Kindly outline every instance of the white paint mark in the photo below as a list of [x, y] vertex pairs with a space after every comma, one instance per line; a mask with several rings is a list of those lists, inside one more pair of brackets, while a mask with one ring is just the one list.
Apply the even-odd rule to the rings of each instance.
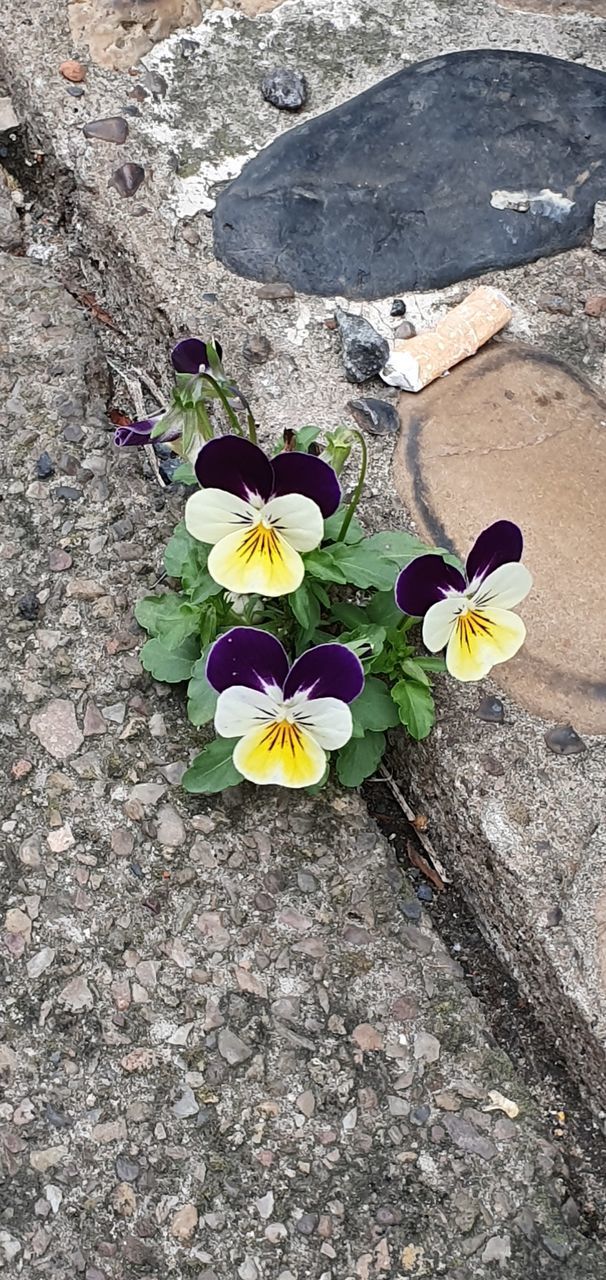
[[570, 214], [576, 202], [562, 194], [548, 189], [543, 189], [537, 192], [527, 191], [512, 191], [501, 189], [492, 192], [490, 203], [495, 208], [501, 210], [509, 210], [552, 218], [555, 222], [563, 222]]

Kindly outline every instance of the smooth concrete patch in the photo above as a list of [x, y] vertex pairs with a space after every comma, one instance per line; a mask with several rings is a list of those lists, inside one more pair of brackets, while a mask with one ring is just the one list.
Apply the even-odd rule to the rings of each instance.
[[406, 507], [431, 541], [465, 554], [476, 533], [497, 517], [513, 518], [523, 529], [526, 547], [524, 559], [534, 576], [533, 591], [520, 609], [528, 629], [527, 643], [517, 658], [494, 673], [499, 683], [516, 701], [547, 721], [571, 721], [577, 730], [606, 734], [606, 611], [599, 584], [606, 581], [606, 399], [562, 362], [519, 343], [494, 343], [418, 395], [400, 396], [402, 432], [394, 459], [395, 483]]
[[288, 132], [254, 158], [219, 196], [214, 216], [215, 252], [231, 269], [244, 276], [265, 281], [283, 280], [308, 293], [370, 299], [402, 290], [438, 288], [493, 268], [517, 265], [582, 243], [592, 226], [594, 205], [606, 192], [603, 156], [606, 145], [606, 77], [599, 71], [574, 63], [517, 51], [473, 49], [413, 64], [330, 112]]

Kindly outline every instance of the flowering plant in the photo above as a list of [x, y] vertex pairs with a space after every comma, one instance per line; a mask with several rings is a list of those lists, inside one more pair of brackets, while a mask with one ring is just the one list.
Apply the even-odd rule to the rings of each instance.
[[[375, 771], [386, 747], [386, 731], [400, 724], [418, 741], [428, 735], [436, 718], [430, 678], [445, 669], [457, 680], [482, 679], [494, 665], [514, 656], [525, 638], [524, 622], [511, 611], [531, 589], [531, 575], [521, 563], [522, 535], [516, 525], [500, 519], [479, 535], [464, 566], [449, 552], [428, 548], [406, 530], [366, 534], [357, 517], [367, 464], [366, 443], [357, 429], [342, 427], [328, 434], [322, 448], [315, 427], [287, 432], [271, 457], [258, 446], [256, 427], [248, 402], [224, 374], [219, 346], [187, 338], [172, 351], [177, 378], [171, 406], [164, 415], [117, 430], [118, 446], [167, 442], [185, 461], [177, 478], [197, 488], [186, 501], [184, 517], [166, 546], [164, 565], [175, 587], [137, 601], [135, 615], [149, 636], [140, 653], [143, 666], [159, 681], [188, 683], [188, 716], [198, 728], [213, 722], [217, 736], [204, 746], [184, 775], [183, 786], [193, 793], [217, 792], [247, 779], [258, 784], [314, 788], [322, 786], [333, 763], [340, 783], [354, 788]], [[344, 501], [339, 476], [354, 446], [360, 449], [361, 466], [351, 499]], [[229, 434], [217, 434], [217, 410], [226, 418]]]

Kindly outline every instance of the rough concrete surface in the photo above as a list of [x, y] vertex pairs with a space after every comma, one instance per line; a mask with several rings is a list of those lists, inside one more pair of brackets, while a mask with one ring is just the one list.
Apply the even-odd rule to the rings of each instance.
[[[41, 990], [22, 1006], [14, 1101], [11, 1093], [7, 1108], [31, 1097], [33, 1141], [21, 1152], [18, 1124], [11, 1123], [8, 1150], [26, 1169], [66, 1194], [57, 1172], [38, 1173], [48, 1157], [34, 1154], [61, 1147], [56, 1158], [75, 1171], [63, 1216], [54, 1190], [38, 1199], [42, 1234], [49, 1218], [74, 1253], [84, 1237], [84, 1263], [45, 1261], [44, 1234], [39, 1237], [40, 1256], [26, 1268], [68, 1275], [88, 1266], [88, 1280], [153, 1273], [151, 1266], [203, 1276], [205, 1271], [252, 1280], [259, 1267], [268, 1278], [332, 1275], [339, 1280], [366, 1274], [358, 1259], [371, 1254], [366, 1271], [380, 1274], [386, 1248], [393, 1275], [433, 1273], [409, 1246], [428, 1250], [434, 1274], [465, 1280], [466, 1276], [502, 1274], [518, 1278], [541, 1269], [548, 1278], [602, 1277], [603, 1258], [590, 1243], [564, 1258], [508, 1226], [493, 1226], [497, 1181], [518, 1206], [515, 1180], [506, 1175], [501, 1151], [491, 1162], [468, 1152], [457, 1187], [488, 1205], [493, 1221], [485, 1227], [501, 1243], [460, 1246], [446, 1192], [452, 1169], [434, 1174], [423, 1153], [423, 1196], [399, 1184], [397, 1211], [405, 1215], [387, 1244], [369, 1237], [383, 1195], [391, 1206], [395, 1181], [384, 1155], [393, 1118], [381, 1102], [371, 1123], [372, 1149], [340, 1154], [341, 1169], [352, 1168], [350, 1182], [330, 1174], [329, 1200], [351, 1206], [342, 1236], [321, 1234], [308, 1217], [294, 1232], [295, 1215], [341, 1213], [312, 1203], [300, 1188], [298, 1160], [315, 1168], [316, 1119], [300, 1127], [309, 1146], [284, 1148], [260, 1124], [275, 1126], [287, 1144], [298, 1129], [290, 1103], [276, 1116], [254, 1110], [275, 1094], [255, 1080], [253, 1113], [247, 1115], [249, 1079], [262, 1043], [271, 1058], [267, 1081], [279, 1080], [293, 1096], [330, 1089], [326, 1127], [345, 1137], [342, 1122], [358, 1082], [336, 1104], [341, 1072], [352, 1075], [350, 1036], [357, 1022], [369, 1022], [388, 1038], [376, 1015], [386, 1009], [380, 980], [366, 987], [362, 976], [353, 981], [345, 960], [345, 1036], [327, 1026], [333, 1007], [318, 1031], [307, 969], [323, 956], [291, 960], [281, 942], [291, 937], [290, 925], [261, 926], [255, 894], [266, 893], [280, 901], [275, 913], [313, 914], [309, 933], [295, 929], [300, 942], [325, 927], [329, 953], [340, 968], [347, 949], [329, 912], [352, 901], [339, 873], [350, 873], [352, 829], [375, 848], [375, 834], [357, 799], [329, 794], [310, 809], [251, 797], [237, 811], [223, 804], [203, 812], [171, 790], [178, 771], [162, 772], [194, 747], [177, 696], [144, 683], [135, 657], [139, 639], [126, 620], [137, 580], [144, 591], [154, 582], [160, 555], [148, 530], [161, 542], [176, 514], [154, 512], [140, 456], [112, 461], [110, 476], [86, 465], [86, 454], [111, 455], [98, 416], [82, 441], [67, 437], [64, 451], [75, 458], [49, 485], [86, 490], [86, 499], [19, 495], [18, 527], [12, 537], [43, 554], [55, 551], [52, 591], [59, 592], [71, 556], [76, 581], [101, 582], [101, 595], [95, 586], [79, 586], [65, 601], [50, 596], [53, 619], [45, 615], [32, 628], [51, 633], [47, 650], [40, 638], [33, 672], [24, 677], [43, 691], [25, 711], [19, 694], [9, 762], [32, 756], [32, 773], [16, 778], [5, 819], [18, 843], [8, 907], [9, 956], [20, 972], [36, 956], [31, 982]], [[604, 68], [604, 25], [585, 17], [554, 18], [508, 12], [491, 4], [378, 1], [370, 11], [360, 0], [344, 6], [334, 0], [291, 0], [253, 22], [231, 12], [209, 14], [195, 31], [179, 32], [155, 47], [138, 76], [89, 66], [81, 98], [69, 94], [58, 65], [69, 56], [87, 60], [86, 45], [74, 47], [64, 10], [44, 0], [27, 12], [11, 0], [0, 30], [0, 63], [20, 117], [27, 119], [32, 149], [20, 177], [49, 200], [61, 197], [61, 216], [26, 208], [29, 257], [54, 261], [67, 280], [96, 295], [122, 334], [107, 331], [130, 359], [162, 378], [169, 335], [190, 331], [220, 335], [235, 376], [251, 396], [268, 436], [284, 427], [314, 421], [331, 427], [343, 419], [352, 387], [345, 381], [337, 335], [324, 325], [335, 303], [299, 296], [293, 301], [259, 299], [255, 287], [233, 278], [213, 259], [210, 222], [206, 216], [218, 184], [238, 172], [243, 160], [293, 122], [263, 102], [257, 87], [263, 73], [279, 63], [297, 66], [310, 84], [310, 111], [318, 113], [411, 60], [461, 47], [526, 48]], [[553, 1031], [558, 1032], [576, 1077], [598, 1095], [603, 1077], [603, 995], [599, 974], [598, 928], [602, 931], [605, 912], [594, 922], [595, 902], [604, 902], [603, 865], [593, 854], [600, 831], [595, 827], [603, 771], [596, 741], [584, 756], [556, 760], [542, 742], [545, 724], [510, 705], [505, 726], [489, 726], [474, 720], [475, 703], [486, 689], [440, 693], [440, 723], [433, 740], [405, 755], [401, 784], [429, 815], [430, 830], [457, 878], [460, 876], [484, 926], [507, 957]], [[489, 279], [507, 292], [515, 309], [510, 335], [540, 344], [604, 386], [603, 321], [584, 313], [586, 293], [603, 291], [604, 257], [584, 249]], [[385, 972], [406, 972], [392, 980], [395, 999], [410, 990], [424, 1001], [422, 975], [434, 961], [402, 948], [401, 925], [394, 922], [394, 890], [378, 890], [375, 930]], [[214, 945], [227, 932], [229, 963], [263, 978], [256, 954], [276, 951], [277, 999], [301, 998], [297, 1022], [290, 1024], [284, 1010], [254, 1015], [253, 993], [237, 991], [235, 970], [212, 958], [224, 951]], [[78, 699], [72, 745], [88, 726], [85, 742], [64, 763], [53, 759], [29, 732], [29, 719], [48, 710], [48, 702]], [[474, 1070], [466, 1044], [481, 1034], [458, 978], [449, 989], [445, 1021], [457, 1025], [466, 1061], [447, 1058], [444, 1049], [432, 1071], [445, 1071], [435, 1089], [452, 1093], [453, 1081]], [[369, 487], [370, 521], [399, 524], [407, 519], [393, 492], [389, 443], [373, 440]], [[538, 1146], [517, 1165], [531, 1212], [555, 1233], [548, 1181], [534, 1172], [539, 1162]], [[81, 134], [85, 121], [127, 113], [130, 133], [124, 146], [87, 140]], [[465, 291], [465, 285], [408, 299], [408, 316], [420, 327]], [[264, 1233], [271, 1220], [242, 1208], [271, 1191], [289, 1235], [276, 1245]], [[140, 162], [145, 167], [145, 183], [131, 200], [108, 185], [118, 165]], [[43, 1070], [74, 1126], [51, 1119], [28, 1071]], [[366, 869], [354, 862], [356, 893], [380, 885], [381, 853], [355, 849]], [[508, 1094], [499, 1054], [499, 1069], [479, 1076], [483, 1093], [463, 1119], [483, 1134], [478, 1118], [489, 1088]], [[209, 969], [217, 978], [222, 1025], [213, 1027], [206, 978], [184, 987], [183, 971]], [[387, 1057], [364, 1057], [370, 1085], [382, 1100], [393, 1083]], [[180, 1252], [170, 1228], [177, 1213], [192, 1203], [198, 1214], [196, 1229], [191, 1207], [178, 1219], [175, 1232], [188, 1233], [210, 1262]], [[317, 907], [309, 908], [297, 874], [307, 868], [302, 852], [316, 869], [311, 874], [329, 887], [318, 891]], [[246, 1163], [260, 1130], [260, 1150], [273, 1150], [280, 1177], [269, 1183], [260, 1162]], [[268, 363], [249, 366], [242, 355], [247, 339], [268, 338], [272, 350]], [[363, 311], [382, 333], [390, 334], [389, 302], [367, 305]], [[124, 811], [137, 780], [167, 788]], [[570, 314], [542, 311], [541, 294], [567, 295]], [[251, 1197], [231, 1198], [224, 1184], [244, 1170]], [[119, 1153], [141, 1164], [142, 1187], [128, 1182], [128, 1167], [111, 1163]], [[476, 1144], [469, 1128], [436, 1122], [447, 1134], [443, 1150], [449, 1161], [453, 1132]], [[244, 1051], [218, 1032], [224, 1027], [254, 1051], [238, 1069], [228, 1059]], [[42, 584], [42, 568], [32, 558], [24, 572], [24, 592]], [[207, 1199], [200, 1193], [193, 1164], [204, 1159], [211, 1171]], [[129, 1059], [143, 1074], [130, 1074], [120, 1063], [134, 1048], [152, 1049], [157, 1056]], [[225, 1166], [211, 1169], [221, 1125], [226, 1123]], [[394, 1118], [397, 1129], [407, 1122], [397, 1155], [408, 1149], [415, 1125], [408, 1116]], [[281, 1065], [283, 1051], [320, 1059], [318, 1085], [306, 1058]], [[27, 483], [19, 471], [15, 484], [42, 484], [34, 479], [33, 454], [39, 449], [31, 440], [26, 467]], [[53, 441], [57, 414], [45, 417], [40, 450]], [[184, 1043], [168, 1043], [192, 1020], [192, 1060]], [[199, 1092], [191, 1118], [184, 1114], [193, 1105], [187, 1092], [179, 1116], [170, 1111], [186, 1089]], [[42, 516], [47, 546], [42, 548], [29, 511], [50, 512]], [[451, 1045], [438, 1020], [418, 1027]], [[282, 1040], [282, 1023], [314, 1047]], [[299, 815], [314, 826], [312, 835], [289, 826]], [[13, 796], [28, 804], [23, 819], [12, 817]], [[67, 223], [71, 260], [65, 260], [60, 223]], [[43, 909], [39, 885], [48, 881], [51, 910]], [[178, 937], [191, 963], [172, 959]], [[413, 1030], [405, 1031], [407, 1060], [414, 1056]], [[30, 831], [40, 836], [40, 849], [22, 845]], [[194, 898], [192, 918], [178, 914], [187, 898]], [[272, 889], [264, 880], [275, 870], [283, 887]], [[92, 1126], [102, 1126], [92, 1162]], [[20, 1047], [30, 1035], [37, 1051], [31, 1056]], [[426, 1248], [413, 1223], [432, 1233]], [[132, 1187], [109, 1202], [119, 1182]], [[157, 1238], [170, 1242], [165, 1264]], [[200, 930], [193, 920], [204, 913], [212, 915]], [[33, 623], [11, 621], [29, 636]], [[228, 914], [239, 907], [244, 916], [239, 924]], [[97, 856], [97, 863], [79, 862], [77, 855]], [[365, 389], [389, 396], [378, 382]], [[247, 942], [246, 929], [266, 931]], [[220, 1097], [219, 1104], [202, 1096], [207, 1089]], [[329, 921], [315, 920], [314, 911], [329, 913]], [[318, 1253], [326, 1242], [338, 1256]], [[377, 1200], [371, 1184], [379, 1166]], [[185, 34], [200, 50], [181, 45]], [[107, 643], [124, 649], [106, 655]], [[166, 740], [152, 734], [167, 726]]]
[[[2, 764], [8, 778], [1, 825], [8, 873], [3, 892], [4, 1035], [0, 1048], [2, 1141], [7, 1188], [0, 1217], [0, 1257], [15, 1275], [94, 1279], [174, 1274], [229, 1278], [448, 1275], [452, 1280], [501, 1274], [606, 1278], [606, 1256], [577, 1230], [564, 1161], [543, 1133], [534, 1100], [495, 1045], [452, 960], [426, 920], [407, 924], [399, 910], [407, 895], [400, 871], [358, 796], [332, 790], [315, 798], [240, 790], [206, 802], [180, 794], [177, 782], [198, 738], [173, 692], [154, 685], [139, 665], [132, 599], [157, 581], [163, 540], [183, 498], [160, 493], [131, 457], [116, 456], [102, 417], [108, 376], [87, 319], [41, 266], [4, 257], [0, 285], [3, 348], [2, 423], [13, 439], [1, 560], [6, 609]], [[40, 603], [35, 621], [23, 619], [20, 603], [28, 590]], [[48, 453], [56, 470], [45, 481], [34, 478], [40, 453]]]

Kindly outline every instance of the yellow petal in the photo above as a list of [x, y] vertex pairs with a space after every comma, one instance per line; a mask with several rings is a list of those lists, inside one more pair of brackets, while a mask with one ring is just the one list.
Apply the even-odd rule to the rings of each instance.
[[208, 571], [216, 582], [231, 591], [246, 594], [257, 594], [269, 597], [276, 597], [294, 592], [300, 585], [304, 576], [304, 565], [301, 557], [276, 530], [259, 523], [243, 532], [235, 532], [223, 538], [213, 547], [208, 560]]
[[238, 742], [233, 755], [234, 765], [245, 778], [259, 785], [273, 784], [293, 788], [300, 788], [315, 784], [322, 778], [326, 765], [326, 756], [324, 751], [307, 732], [297, 725], [283, 720], [250, 731]]
[[447, 648], [446, 661], [448, 670], [453, 677], [465, 682], [480, 680], [488, 674], [492, 667], [513, 657], [524, 642], [526, 632], [524, 624], [519, 617], [506, 609], [490, 608], [482, 610], [476, 610], [461, 614], [457, 620]]

